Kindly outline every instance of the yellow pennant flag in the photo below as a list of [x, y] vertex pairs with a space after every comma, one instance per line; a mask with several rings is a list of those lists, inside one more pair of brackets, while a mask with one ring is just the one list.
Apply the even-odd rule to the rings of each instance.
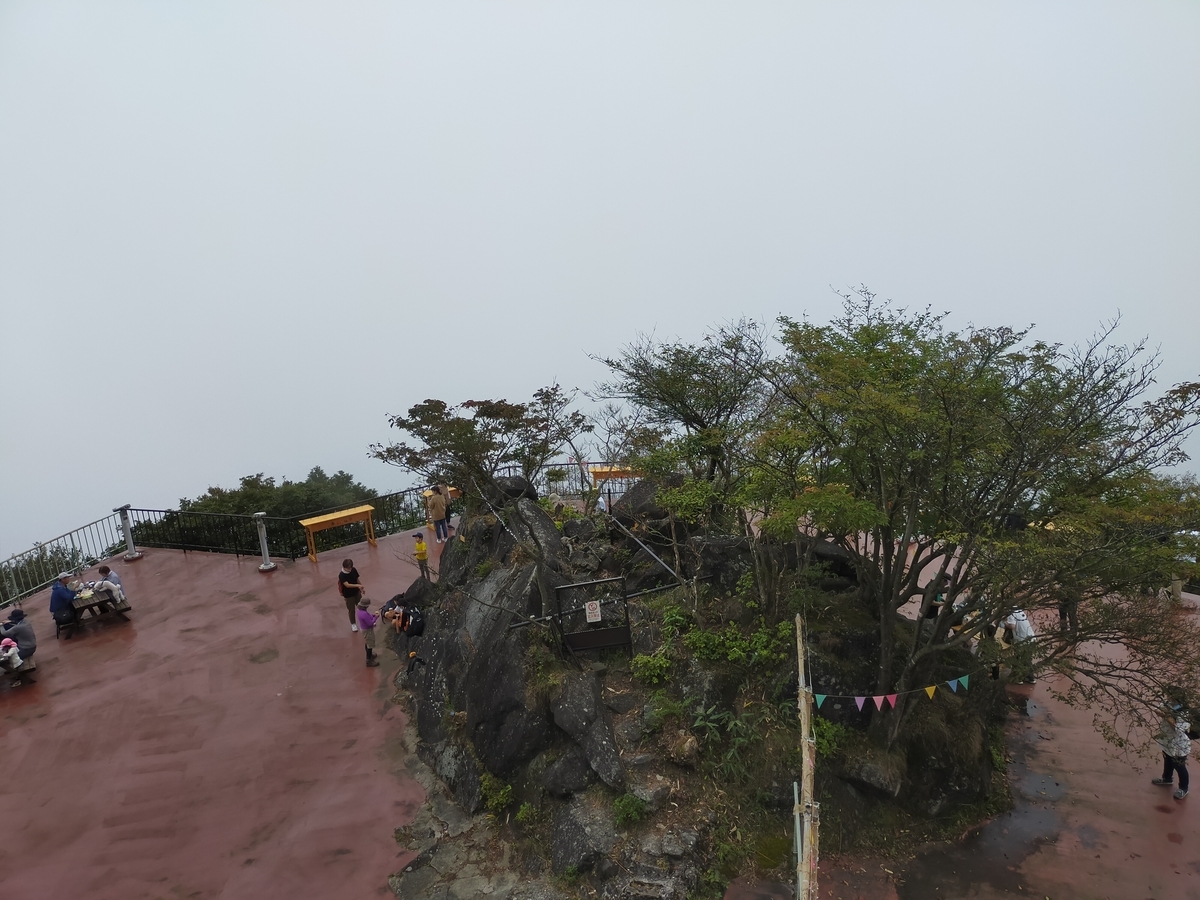
[[933, 699], [936, 689], [936, 685], [925, 687], [925, 691], [930, 699]]

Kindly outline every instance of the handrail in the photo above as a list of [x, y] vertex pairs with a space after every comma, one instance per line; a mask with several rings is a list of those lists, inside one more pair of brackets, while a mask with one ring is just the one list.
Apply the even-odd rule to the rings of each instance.
[[32, 549], [14, 554], [0, 564], [0, 608], [19, 602], [51, 585], [62, 571], [78, 573], [96, 562], [114, 555], [124, 547], [119, 515], [113, 513], [44, 542], [36, 543]]

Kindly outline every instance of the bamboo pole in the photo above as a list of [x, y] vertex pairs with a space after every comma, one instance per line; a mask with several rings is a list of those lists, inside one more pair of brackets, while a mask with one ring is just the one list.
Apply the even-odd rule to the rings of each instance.
[[806, 674], [803, 620], [798, 614], [796, 620], [797, 661], [798, 667], [798, 704], [801, 729], [802, 768], [801, 779], [801, 789], [797, 811], [803, 818], [799, 856], [797, 862], [797, 900], [814, 900], [818, 897], [817, 884], [819, 805], [814, 802], [815, 772], [815, 740], [812, 734], [812, 693]]

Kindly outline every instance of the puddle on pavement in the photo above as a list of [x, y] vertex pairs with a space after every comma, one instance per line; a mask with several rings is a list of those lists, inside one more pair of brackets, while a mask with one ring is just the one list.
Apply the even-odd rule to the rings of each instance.
[[980, 886], [987, 885], [997, 890], [1017, 893], [1023, 891], [1023, 882], [1018, 870], [1024, 859], [1036, 851], [1039, 845], [1055, 838], [1060, 828], [1059, 816], [1052, 810], [1022, 803], [1018, 808], [981, 828], [962, 842], [920, 855], [903, 872], [903, 883], [896, 886], [900, 900], [929, 900], [933, 898], [959, 898], [974, 895]]
[[[921, 854], [900, 873], [903, 881], [896, 886], [900, 900], [954, 899], [979, 895], [981, 888], [986, 886], [997, 892], [1024, 893], [1026, 889], [1019, 871], [1021, 864], [1043, 844], [1057, 839], [1063, 824], [1051, 804], [1065, 796], [1067, 785], [1059, 779], [1030, 769], [1026, 760], [1036, 757], [1037, 732], [1033, 731], [1022, 737], [1010, 731], [1009, 747], [1011, 755], [1009, 774], [1015, 805], [1013, 810], [982, 826], [962, 841]], [[1047, 719], [1046, 710], [1029, 700], [1023, 712], [1029, 717]], [[1081, 835], [1081, 841], [1091, 840], [1099, 835]]]
[[1012, 787], [1029, 799], [1036, 801], [1040, 799], [1054, 801], [1060, 799], [1066, 793], [1066, 785], [1053, 777], [1033, 772], [1029, 772], [1018, 779], [1012, 780]]

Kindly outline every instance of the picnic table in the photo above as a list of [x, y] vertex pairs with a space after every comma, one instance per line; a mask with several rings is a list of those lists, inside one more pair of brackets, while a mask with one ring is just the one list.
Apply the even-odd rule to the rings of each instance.
[[116, 600], [107, 592], [97, 592], [89, 588], [79, 592], [72, 604], [79, 614], [80, 622], [85, 613], [90, 613], [90, 618], [94, 620], [111, 615], [115, 615], [128, 622], [128, 617], [124, 614], [132, 608], [126, 599]]

